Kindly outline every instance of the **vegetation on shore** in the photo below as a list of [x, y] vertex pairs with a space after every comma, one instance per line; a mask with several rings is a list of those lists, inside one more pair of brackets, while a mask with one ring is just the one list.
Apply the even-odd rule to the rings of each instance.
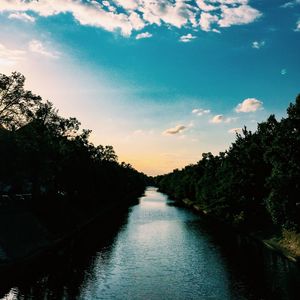
[[125, 203], [134, 199], [142, 194], [149, 178], [144, 174], [137, 171], [129, 164], [119, 162], [112, 146], [93, 145], [89, 140], [90, 130], [80, 129], [80, 122], [75, 118], [62, 118], [51, 102], [42, 100], [42, 98], [24, 89], [25, 77], [16, 72], [9, 76], [0, 73], [0, 197], [1, 207], [14, 206], [22, 197], [17, 198], [18, 193], [30, 195], [27, 205], [44, 223], [54, 231], [58, 232], [77, 226], [100, 211], [102, 207], [110, 207], [117, 203]]
[[287, 249], [294, 255], [298, 257], [300, 257], [300, 234], [294, 231], [283, 230], [282, 238], [279, 242], [279, 244], [283, 247]]
[[300, 244], [299, 240], [300, 220], [300, 94], [294, 103], [290, 104], [287, 110], [287, 117], [277, 120], [273, 114], [265, 122], [259, 123], [256, 131], [252, 132], [244, 128], [242, 134], [237, 134], [235, 142], [227, 150], [216, 155], [209, 153], [204, 153], [201, 160], [196, 164], [187, 166], [181, 170], [177, 169], [166, 175], [155, 177], [156, 183], [161, 191], [166, 193], [175, 199], [180, 200], [187, 199], [203, 211], [239, 229], [267, 239], [277, 236], [277, 246], [285, 249], [294, 256], [300, 257]]

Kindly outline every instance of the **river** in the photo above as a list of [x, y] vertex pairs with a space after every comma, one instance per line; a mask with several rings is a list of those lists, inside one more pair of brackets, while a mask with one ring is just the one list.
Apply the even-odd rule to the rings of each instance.
[[299, 299], [299, 270], [283, 259], [271, 257], [262, 250], [252, 249], [248, 252], [236, 245], [233, 238], [224, 233], [223, 229], [212, 226], [204, 219], [188, 209], [175, 206], [173, 201], [150, 186], [136, 205], [109, 222], [103, 223], [72, 246], [68, 253], [26, 278], [15, 280], [0, 288], [0, 298], [9, 300], [20, 299], [71, 299], [146, 299], [221, 299]]

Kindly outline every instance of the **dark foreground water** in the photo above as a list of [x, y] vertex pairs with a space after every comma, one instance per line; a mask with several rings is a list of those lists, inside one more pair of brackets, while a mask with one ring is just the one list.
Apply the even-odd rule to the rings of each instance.
[[149, 187], [144, 197], [140, 199], [140, 203], [129, 210], [101, 223], [91, 231], [86, 233], [63, 254], [42, 263], [40, 267], [31, 275], [0, 285], [0, 299], [137, 299], [286, 299], [300, 299], [300, 285], [299, 270], [288, 262], [263, 250], [259, 246], [230, 235], [222, 230], [219, 226], [214, 227], [201, 217], [184, 208], [177, 207], [164, 195]]

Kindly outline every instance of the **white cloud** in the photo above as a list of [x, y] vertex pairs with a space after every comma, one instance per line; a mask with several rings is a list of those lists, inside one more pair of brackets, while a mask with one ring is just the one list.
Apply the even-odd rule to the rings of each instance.
[[196, 0], [196, 2], [198, 6], [201, 9], [199, 10], [206, 11], [212, 11], [217, 9], [217, 7], [213, 5], [209, 4], [208, 4], [203, 0]]
[[194, 38], [195, 40], [196, 36], [193, 36], [193, 35], [189, 33], [189, 34], [181, 36], [179, 40], [182, 42], [186, 43], [187, 42], [191, 42]]
[[20, 20], [26, 22], [34, 23], [35, 22], [35, 18], [24, 12], [15, 12], [17, 13], [13, 13], [9, 14], [8, 18], [11, 19], [15, 19]]
[[25, 58], [25, 56], [26, 52], [22, 50], [10, 49], [8, 48], [4, 45], [0, 43], [0, 65], [14, 65]]
[[210, 121], [210, 122], [215, 124], [222, 123], [224, 120], [224, 116], [222, 115], [217, 115], [213, 117]]
[[150, 24], [154, 24], [161, 25], [163, 22], [167, 24], [175, 27], [180, 28], [189, 23], [195, 18], [195, 14], [193, 10], [193, 6], [182, 0], [178, 0], [174, 2], [169, 0], [154, 0], [150, 1], [144, 0], [140, 0], [138, 9], [143, 15], [143, 19]]
[[[109, 31], [113, 31], [120, 30], [123, 35], [130, 35], [133, 30], [140, 30], [143, 22], [139, 16], [135, 12], [120, 13], [116, 13], [107, 8], [96, 1], [91, 1], [87, 2], [80, 0], [54, 0], [32, 1], [10, 0], [1, 0], [0, 12], [26, 12], [31, 11], [43, 17], [47, 17], [64, 13], [69, 13], [73, 15], [74, 19], [78, 21], [81, 25], [99, 27]], [[137, 22], [139, 18], [141, 22]]]
[[127, 10], [133, 10], [138, 8], [139, 4], [139, 0], [115, 0], [116, 4], [122, 7]]
[[200, 15], [199, 24], [200, 28], [204, 31], [211, 31], [219, 33], [221, 32], [217, 29], [212, 27], [229, 27], [235, 25], [240, 25], [252, 23], [262, 15], [258, 10], [248, 5], [249, 0], [211, 0], [207, 1], [199, 0], [197, 2], [198, 6], [202, 12]]
[[52, 50], [46, 48], [42, 42], [37, 40], [31, 40], [28, 45], [28, 47], [30, 51], [47, 57], [52, 58], [59, 58], [60, 54], [56, 51], [52, 51]]
[[236, 108], [235, 107], [235, 111], [239, 113], [242, 112], [246, 113], [251, 112], [255, 112], [255, 111], [263, 109], [263, 102], [254, 98], [247, 98], [249, 99], [245, 99], [242, 103], [238, 104]]
[[1, 0], [0, 12], [9, 13], [11, 17], [29, 21], [33, 21], [33, 17], [26, 13], [30, 12], [34, 13], [36, 17], [47, 17], [60, 14], [70, 13], [78, 23], [85, 26], [89, 26], [98, 27], [108, 31], [120, 31], [123, 36], [130, 36], [133, 31], [139, 31], [152, 24], [162, 26], [193, 29], [199, 26], [202, 30], [218, 32], [220, 27], [226, 27], [251, 23], [261, 16], [260, 12], [248, 4], [250, 0], [197, 0], [196, 3], [191, 1], [183, 0], [113, 0], [109, 1], [105, 0], [101, 2], [93, 0], [86, 1], [82, 0], [48, 0], [38, 1], [30, 0], [26, 1], [20, 0]]
[[203, 12], [201, 15], [199, 22], [200, 28], [204, 31], [209, 31], [213, 30], [211, 28], [212, 24], [217, 23], [219, 21], [219, 17], [215, 15], [213, 15], [209, 13]]
[[229, 27], [233, 25], [239, 25], [248, 24], [253, 22], [257, 19], [263, 15], [257, 10], [245, 4], [243, 4], [237, 7], [222, 6], [221, 10], [222, 10], [221, 18], [218, 23], [221, 27]]
[[223, 115], [216, 115], [212, 118], [211, 118], [209, 122], [212, 123], [216, 124], [223, 123], [230, 123], [235, 121], [239, 118], [234, 118], [228, 117], [228, 118]]
[[195, 109], [194, 110], [193, 108], [192, 113], [197, 115], [200, 116], [204, 115], [205, 114], [209, 114], [210, 112], [211, 111], [207, 109], [197, 108]]
[[137, 34], [136, 37], [137, 41], [139, 39], [151, 38], [153, 35], [152, 34], [148, 32], [144, 32], [144, 33]]
[[259, 49], [265, 46], [265, 41], [254, 41], [252, 44], [252, 48], [257, 49]]
[[172, 128], [170, 128], [164, 131], [163, 134], [164, 135], [175, 135], [182, 132], [183, 131], [187, 128], [186, 126], [182, 125], [177, 125], [176, 127]]
[[241, 133], [242, 133], [242, 128], [233, 128], [229, 130], [228, 129], [228, 133], [234, 134]]
[[132, 29], [136, 30], [140, 30], [144, 28], [145, 27], [145, 23], [137, 12], [131, 12], [129, 15], [128, 19], [132, 26]]

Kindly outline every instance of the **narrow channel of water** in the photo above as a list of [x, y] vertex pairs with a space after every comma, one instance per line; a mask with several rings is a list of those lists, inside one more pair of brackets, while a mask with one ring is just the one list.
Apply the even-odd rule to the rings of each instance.
[[[221, 299], [300, 299], [300, 281], [299, 270], [282, 259], [269, 256], [261, 251], [251, 249], [248, 253], [241, 249], [219, 228], [213, 228], [199, 216], [187, 209], [174, 206], [173, 202], [154, 188], [148, 188], [138, 205], [134, 206], [119, 219], [120, 225], [108, 231], [110, 224], [104, 224], [74, 247], [67, 256], [53, 266], [19, 283], [12, 283], [9, 289], [1, 291], [3, 299], [31, 299], [35, 300], [46, 299], [155, 299]], [[88, 242], [93, 239], [93, 248]], [[102, 233], [107, 232], [104, 239]]]

